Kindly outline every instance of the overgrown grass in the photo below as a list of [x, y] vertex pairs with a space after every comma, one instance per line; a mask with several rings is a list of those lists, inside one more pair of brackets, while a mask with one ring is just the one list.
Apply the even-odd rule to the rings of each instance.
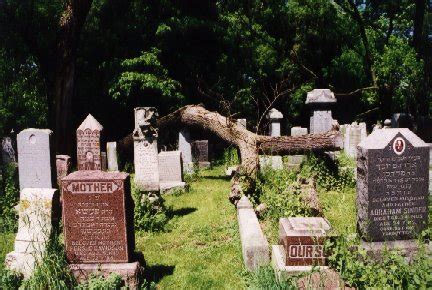
[[219, 168], [203, 171], [200, 179], [191, 185], [191, 190], [179, 196], [165, 196], [166, 204], [173, 207], [174, 218], [169, 222], [170, 232], [146, 233], [140, 233], [136, 238], [137, 250], [143, 251], [147, 263], [146, 274], [147, 281], [155, 281], [160, 289], [244, 289], [245, 285], [244, 271], [235, 208], [229, 202], [227, 197], [230, 189], [229, 181], [224, 177], [223, 168]]

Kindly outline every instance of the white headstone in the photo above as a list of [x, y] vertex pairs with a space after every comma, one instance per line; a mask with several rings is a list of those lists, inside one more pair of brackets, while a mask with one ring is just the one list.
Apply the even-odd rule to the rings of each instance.
[[118, 171], [118, 165], [117, 146], [116, 148], [117, 143], [115, 142], [107, 142], [107, 155], [108, 171]]
[[279, 136], [281, 136], [281, 128], [280, 123], [282, 118], [283, 120], [283, 116], [281, 112], [274, 108], [272, 108], [268, 113], [266, 116], [266, 117], [269, 121], [269, 135], [274, 137]]
[[[299, 167], [303, 160], [304, 156], [305, 155], [289, 155], [288, 158], [288, 167], [292, 167], [295, 168]], [[309, 133], [308, 132], [307, 128], [297, 127], [292, 127], [291, 130], [291, 136], [299, 136], [306, 135]]]
[[186, 185], [183, 181], [182, 163], [181, 156], [181, 151], [161, 151], [158, 156], [159, 160], [159, 176], [161, 191], [169, 189], [176, 187], [180, 187], [182, 188]]
[[47, 188], [26, 188], [21, 190], [20, 197], [20, 202], [17, 207], [19, 215], [18, 226], [18, 231], [15, 240], [14, 251], [7, 254], [5, 260], [6, 267], [23, 274], [24, 278], [30, 277], [35, 267], [37, 262], [40, 262], [51, 234], [52, 230], [52, 225], [56, 217], [53, 214], [53, 208], [58, 208], [58, 196], [55, 189]]
[[152, 107], [138, 107], [134, 109], [135, 117], [135, 127], [133, 135], [134, 141], [134, 153], [135, 175], [135, 183], [138, 189], [145, 191], [159, 191], [159, 185], [158, 153], [157, 140], [158, 135], [157, 124], [157, 110]]
[[17, 134], [19, 177], [20, 189], [27, 188], [52, 188], [56, 181], [55, 170], [54, 155], [52, 158], [50, 146], [52, 131], [47, 129], [26, 129]]

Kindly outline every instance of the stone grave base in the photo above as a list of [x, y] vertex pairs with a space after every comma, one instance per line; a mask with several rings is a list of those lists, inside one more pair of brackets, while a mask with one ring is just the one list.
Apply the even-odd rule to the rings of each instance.
[[160, 185], [160, 190], [161, 194], [166, 193], [174, 189], [185, 189], [186, 185], [186, 183], [184, 182], [161, 182]]
[[[419, 249], [418, 240], [395, 240], [397, 241], [375, 242], [369, 242], [361, 241], [362, 248], [366, 250], [368, 255], [373, 258], [378, 260], [381, 259], [382, 255], [385, 251], [397, 251], [409, 261], [415, 256]], [[428, 244], [425, 244], [426, 250], [428, 253], [432, 253], [432, 243], [429, 242]]]
[[198, 164], [199, 168], [203, 169], [204, 167], [204, 169], [209, 168], [211, 167], [211, 163], [207, 161], [202, 161], [198, 162]]
[[12, 270], [22, 274], [24, 278], [25, 279], [29, 278], [31, 275], [35, 267], [37, 257], [39, 257], [42, 255], [40, 253], [36, 254], [37, 253], [21, 253], [13, 251], [13, 252], [8, 253], [5, 258], [5, 266], [10, 270]]
[[139, 262], [137, 260], [136, 262], [126, 263], [114, 263], [92, 264], [70, 264], [69, 266], [73, 274], [79, 283], [80, 282], [87, 280], [92, 274], [97, 275], [101, 275], [107, 277], [112, 273], [116, 273], [121, 276], [125, 284], [131, 289], [138, 289], [140, 277], [142, 270]]
[[289, 276], [299, 275], [306, 272], [314, 271], [313, 273], [307, 274], [303, 277], [299, 278], [297, 282], [297, 287], [300, 289], [338, 289], [343, 288], [344, 284], [338, 273], [326, 266], [286, 266], [285, 263], [286, 259], [284, 250], [282, 245], [272, 245], [272, 256], [271, 263], [275, 273], [276, 277], [279, 281], [283, 281], [287, 280]]

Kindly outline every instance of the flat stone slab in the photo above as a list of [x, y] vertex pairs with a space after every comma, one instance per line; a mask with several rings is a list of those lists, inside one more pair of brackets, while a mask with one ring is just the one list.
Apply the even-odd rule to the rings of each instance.
[[184, 182], [161, 182], [160, 185], [160, 189], [161, 193], [166, 193], [171, 190], [174, 189], [183, 189], [186, 187], [186, 183]]
[[243, 197], [239, 203], [241, 206], [237, 208], [238, 219], [240, 235], [242, 246], [242, 252], [245, 266], [250, 271], [255, 271], [261, 266], [267, 265], [270, 261], [269, 254], [269, 245], [267, 240], [263, 233], [253, 208], [247, 205], [246, 197]]
[[139, 285], [139, 277], [142, 271], [142, 269], [139, 262], [133, 262], [129, 263], [113, 263], [91, 264], [70, 264], [69, 266], [73, 274], [79, 283], [80, 282], [88, 280], [91, 275], [101, 275], [107, 277], [112, 273], [116, 273], [120, 275], [125, 284], [131, 289], [137, 289]]
[[[369, 242], [361, 241], [362, 248], [366, 250], [368, 255], [378, 260], [381, 259], [382, 255], [385, 251], [396, 251], [406, 258], [407, 261], [411, 261], [412, 259], [419, 250], [419, 246], [418, 241], [413, 239], [414, 240], [400, 240], [381, 242]], [[425, 244], [426, 250], [429, 254], [432, 253], [432, 243]]]

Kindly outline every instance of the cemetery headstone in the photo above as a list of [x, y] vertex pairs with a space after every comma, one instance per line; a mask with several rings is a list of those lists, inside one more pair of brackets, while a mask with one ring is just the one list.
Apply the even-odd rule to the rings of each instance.
[[367, 124], [363, 123], [358, 124], [357, 122], [354, 122], [350, 125], [345, 125], [344, 142], [344, 152], [349, 156], [355, 158], [357, 153], [357, 145], [363, 140], [367, 137], [366, 125]]
[[136, 285], [139, 265], [134, 254], [133, 202], [130, 194], [129, 177], [128, 173], [118, 172], [90, 171], [81, 170], [70, 174], [62, 179], [63, 205], [63, 228], [65, 240], [66, 256], [72, 271], [78, 280], [87, 279], [93, 273], [101, 272], [106, 275], [112, 272], [119, 273], [127, 283]]
[[417, 234], [428, 225], [428, 196], [429, 148], [423, 141], [407, 128], [393, 129], [389, 128], [375, 131], [359, 144], [357, 155], [357, 219], [358, 227], [361, 237], [367, 242], [379, 242], [399, 240], [407, 240], [416, 238]]
[[66, 176], [70, 173], [71, 165], [71, 157], [67, 155], [56, 155], [56, 159], [57, 179], [57, 184], [60, 189], [61, 187], [61, 179]]
[[[283, 120], [283, 114], [274, 108], [267, 113], [266, 117], [269, 121], [269, 135], [275, 137], [281, 136], [281, 131], [280, 124], [282, 118]], [[260, 156], [260, 165], [261, 169], [265, 169], [266, 167], [270, 167], [275, 170], [278, 170], [283, 169], [283, 164], [282, 157], [280, 156]]]
[[[288, 158], [288, 167], [294, 168], [298, 168], [301, 164], [304, 158], [304, 155], [289, 155]], [[308, 134], [307, 128], [297, 127], [292, 127], [291, 130], [291, 136], [300, 136]]]
[[52, 188], [56, 181], [55, 172], [55, 164], [51, 154], [51, 139], [52, 131], [47, 129], [26, 129], [17, 134], [18, 156], [18, 165], [20, 189], [27, 188]]
[[183, 176], [181, 155], [181, 151], [161, 151], [158, 156], [159, 164], [159, 172], [160, 188], [162, 192], [174, 188], [185, 188], [185, 182], [183, 182]]
[[281, 129], [280, 122], [281, 124], [281, 119], [283, 119], [283, 116], [281, 112], [274, 108], [273, 108], [267, 113], [266, 117], [269, 121], [269, 135], [272, 136], [281, 136]]
[[333, 118], [331, 108], [337, 101], [332, 91], [328, 89], [315, 89], [307, 93], [306, 104], [311, 107], [310, 124], [309, 130], [311, 134], [321, 133], [329, 131], [332, 129]]
[[208, 140], [197, 140], [192, 142], [192, 154], [193, 162], [198, 164], [200, 168], [206, 168], [210, 167], [209, 156], [209, 147]]
[[107, 153], [102, 151], [101, 154], [101, 170], [103, 171], [107, 171]]
[[20, 193], [20, 201], [17, 207], [19, 216], [18, 223], [18, 231], [15, 240], [14, 247], [14, 251], [7, 254], [5, 260], [6, 268], [22, 273], [25, 279], [30, 277], [37, 263], [40, 263], [42, 258], [54, 226], [56, 226], [58, 219], [58, 214], [59, 203], [57, 190], [52, 188], [23, 188]]
[[115, 142], [107, 142], [107, 155], [108, 171], [118, 171], [118, 164], [117, 147], [117, 143]]
[[158, 151], [157, 140], [158, 136], [157, 121], [157, 110], [152, 107], [138, 107], [134, 109], [135, 117], [135, 128], [133, 133], [134, 145], [135, 182], [137, 188], [143, 191], [159, 191], [159, 180], [158, 157]]
[[187, 128], [183, 128], [183, 129], [179, 131], [178, 150], [182, 152], [183, 168], [184, 172], [189, 173], [193, 172], [193, 162], [192, 158], [191, 139], [189, 130]]
[[2, 140], [2, 155], [3, 165], [7, 165], [11, 163], [15, 163], [16, 161], [16, 155], [11, 137], [3, 137]]
[[77, 137], [77, 166], [78, 170], [102, 170], [101, 155], [101, 135], [103, 130], [102, 126], [90, 113], [86, 118], [81, 124], [76, 131]]

